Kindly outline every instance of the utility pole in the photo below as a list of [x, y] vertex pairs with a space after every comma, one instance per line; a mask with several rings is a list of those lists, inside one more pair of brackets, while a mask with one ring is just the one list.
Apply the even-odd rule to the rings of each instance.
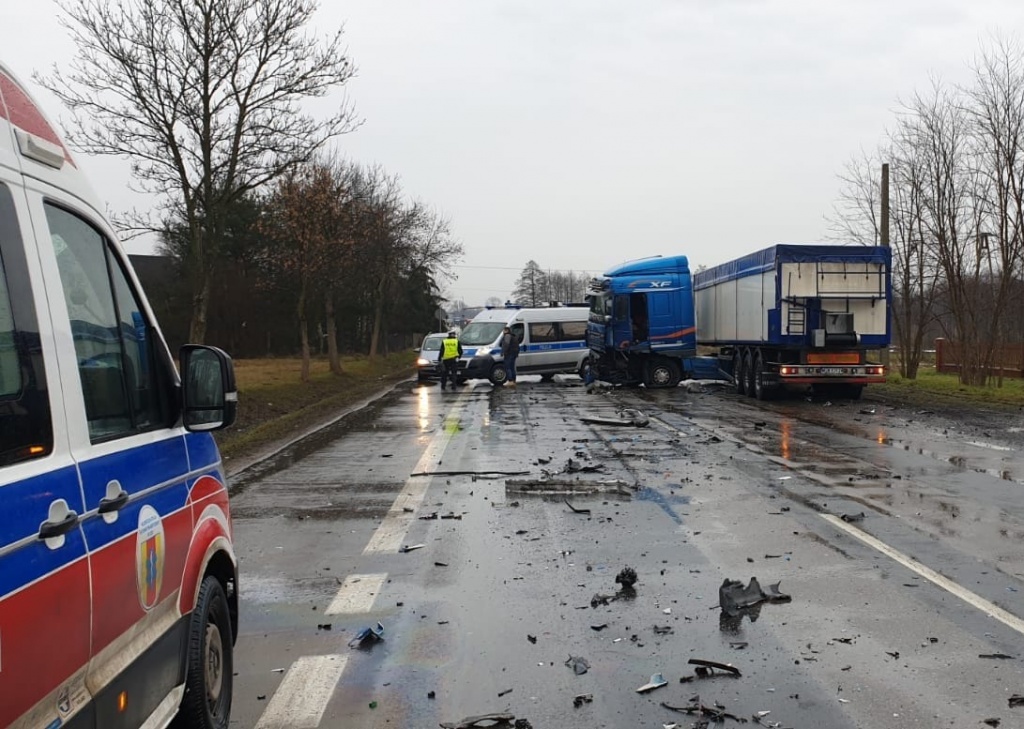
[[[889, 184], [889, 163], [882, 163], [881, 192], [881, 223], [880, 240], [882, 247], [890, 248], [890, 217]], [[887, 373], [890, 366], [890, 354], [889, 347], [887, 346], [882, 350], [881, 362]], [[887, 309], [887, 329], [891, 320], [892, 313], [891, 310]]]

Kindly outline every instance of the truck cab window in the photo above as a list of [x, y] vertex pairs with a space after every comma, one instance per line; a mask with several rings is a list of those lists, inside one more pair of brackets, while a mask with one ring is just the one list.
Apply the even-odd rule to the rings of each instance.
[[42, 351], [22, 240], [10, 190], [0, 183], [0, 467], [49, 454], [53, 444], [51, 416]]
[[91, 441], [96, 442], [169, 426], [169, 391], [162, 361], [158, 358], [154, 334], [120, 264], [103, 235], [83, 219], [55, 205], [46, 205], [46, 212], [71, 324]]

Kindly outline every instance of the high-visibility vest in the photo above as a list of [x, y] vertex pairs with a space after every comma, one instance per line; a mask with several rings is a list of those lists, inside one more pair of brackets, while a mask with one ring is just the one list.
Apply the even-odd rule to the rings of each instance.
[[443, 359], [446, 360], [458, 358], [458, 348], [459, 344], [457, 339], [453, 338], [447, 338], [443, 340]]

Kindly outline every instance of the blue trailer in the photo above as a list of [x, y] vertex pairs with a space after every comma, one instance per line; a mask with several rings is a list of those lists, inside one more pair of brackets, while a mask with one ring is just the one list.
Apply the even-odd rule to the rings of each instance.
[[825, 394], [858, 398], [866, 384], [885, 381], [884, 366], [868, 360], [869, 351], [889, 348], [891, 320], [891, 252], [885, 247], [827, 245], [777, 245], [697, 273], [693, 280], [698, 345], [718, 348], [719, 368], [732, 377], [738, 392], [764, 400], [785, 387], [811, 387]]
[[[591, 370], [598, 379], [623, 384], [643, 383], [649, 387], [675, 387], [682, 377], [731, 379], [739, 392], [763, 399], [789, 386], [811, 387], [835, 395], [858, 397], [865, 384], [884, 381], [884, 368], [866, 357], [869, 350], [887, 348], [890, 340], [891, 262], [889, 249], [880, 247], [807, 245], [777, 245], [690, 276], [687, 256], [657, 257], [626, 263], [593, 280], [588, 331]], [[714, 352], [710, 357], [697, 357], [698, 345]]]

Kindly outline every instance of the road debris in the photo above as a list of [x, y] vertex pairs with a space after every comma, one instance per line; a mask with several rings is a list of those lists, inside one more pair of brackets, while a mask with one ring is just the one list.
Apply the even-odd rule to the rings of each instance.
[[845, 522], [850, 523], [860, 522], [862, 521], [867, 517], [863, 511], [858, 514], [843, 514], [839, 517]]
[[530, 722], [525, 719], [516, 719], [514, 714], [507, 713], [494, 713], [483, 715], [471, 716], [455, 722], [440, 722], [441, 729], [482, 729], [486, 727], [501, 728], [513, 727], [513, 729], [532, 729]]
[[661, 673], [651, 674], [649, 682], [635, 689], [637, 693], [646, 693], [665, 686], [668, 682], [666, 681]]
[[752, 577], [749, 584], [745, 587], [741, 581], [725, 579], [719, 589], [719, 604], [723, 614], [732, 617], [739, 615], [742, 610], [759, 604], [763, 602], [790, 602], [792, 597], [779, 591], [780, 581], [769, 585], [767, 591], [761, 587], [756, 577]]
[[615, 583], [620, 584], [623, 589], [633, 589], [634, 586], [638, 579], [636, 571], [632, 568], [627, 566], [622, 569], [615, 578]]
[[604, 624], [594, 625], [590, 625], [591, 629], [598, 632], [608, 627], [608, 623], [602, 623]]
[[1024, 696], [1015, 694], [1008, 698], [1009, 707], [1012, 708], [1022, 706], [1024, 706]]
[[979, 654], [978, 658], [989, 659], [996, 659], [1011, 660], [1015, 660], [1014, 656], [1002, 653], [992, 653], [990, 654]]
[[488, 470], [474, 471], [471, 470], [467, 471], [429, 471], [417, 472], [410, 474], [410, 477], [456, 476], [513, 476], [528, 475], [530, 471], [508, 471]]
[[530, 643], [532, 644], [536, 644], [537, 642], [537, 637], [533, 635], [527, 634], [527, 638]]
[[680, 683], [689, 683], [695, 680], [724, 676], [739, 678], [741, 674], [740, 670], [732, 665], [718, 662], [699, 659], [690, 659], [687, 664], [696, 666], [694, 674], [689, 676], [680, 677]]
[[568, 659], [565, 661], [565, 665], [573, 669], [574, 673], [577, 675], [585, 674], [589, 670], [590, 664], [585, 658], [577, 656], [570, 655]]
[[674, 633], [674, 629], [670, 626], [662, 626], [654, 625], [653, 630], [656, 635], [665, 635]]
[[622, 480], [604, 480], [596, 481], [551, 477], [553, 478], [523, 479], [509, 479], [505, 481], [506, 494], [560, 495], [567, 494], [594, 494], [601, 493], [625, 496], [631, 496], [639, 488]]
[[513, 690], [512, 688], [508, 688], [498, 693], [498, 697], [500, 698], [512, 692]]
[[578, 508], [574, 506], [565, 498], [564, 502], [570, 509], [574, 513], [579, 514], [590, 515], [592, 511], [588, 508]]
[[1002, 721], [998, 718], [992, 717], [994, 718], [986, 718], [981, 722], [992, 727], [998, 727]]
[[349, 647], [358, 648], [367, 648], [378, 642], [383, 640], [383, 636], [385, 629], [381, 622], [378, 622], [375, 627], [367, 627], [360, 630], [348, 644]]
[[406, 553], [421, 549], [425, 547], [425, 544], [418, 544], [414, 545], [403, 545], [398, 552], [402, 553]]
[[660, 702], [662, 707], [669, 710], [692, 715], [697, 714], [713, 723], [723, 723], [725, 719], [731, 719], [737, 722], [743, 723], [748, 720], [729, 713], [720, 705], [709, 706], [702, 703], [699, 695], [692, 698], [689, 705], [685, 706], [675, 706], [664, 702]]
[[585, 703], [591, 703], [593, 700], [593, 694], [581, 694], [574, 697], [573, 702], [574, 707], [577, 708], [581, 707]]
[[643, 428], [649, 426], [649, 419], [647, 415], [638, 409], [628, 408], [617, 412], [618, 417], [585, 416], [580, 419], [582, 423], [601, 425], [622, 426]]
[[562, 473], [592, 473], [605, 472], [606, 468], [605, 464], [597, 464], [585, 465], [570, 457], [562, 470]]

